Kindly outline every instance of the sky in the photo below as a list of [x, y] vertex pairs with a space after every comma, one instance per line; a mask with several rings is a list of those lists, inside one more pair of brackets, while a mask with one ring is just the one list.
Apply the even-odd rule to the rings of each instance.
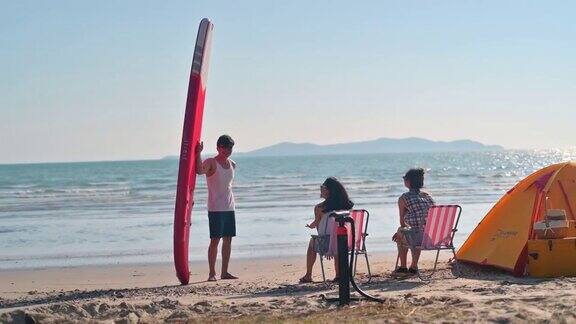
[[575, 147], [576, 143], [576, 46], [574, 42], [576, 3], [569, 1], [314, 1], [76, 1], [0, 1], [0, 163], [151, 159], [179, 153], [189, 73], [198, 24], [206, 16], [215, 24], [207, 88], [203, 135], [207, 152], [213, 152], [217, 136], [226, 133], [235, 138], [237, 151], [248, 151], [285, 141], [327, 144], [385, 138], [421, 137], [436, 140], [468, 139], [518, 149]]

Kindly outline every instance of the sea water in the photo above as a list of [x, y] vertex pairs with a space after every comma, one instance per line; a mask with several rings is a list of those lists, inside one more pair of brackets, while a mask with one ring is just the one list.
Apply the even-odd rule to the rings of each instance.
[[[236, 176], [233, 187], [236, 200], [237, 237], [233, 241], [233, 258], [248, 258], [297, 255], [304, 256], [311, 231], [304, 226], [313, 220], [313, 206], [319, 202], [320, 186], [326, 177], [335, 176], [343, 182], [357, 208], [367, 209], [370, 213], [368, 228], [367, 248], [369, 252], [395, 251], [391, 236], [399, 225], [397, 199], [405, 190], [402, 177], [407, 169], [417, 166], [427, 169], [425, 188], [439, 204], [459, 204], [464, 207], [454, 244], [460, 245], [495, 202], [518, 181], [532, 172], [547, 165], [576, 158], [574, 151], [500, 151], [495, 152], [429, 153], [280, 157], [233, 157], [237, 163]], [[171, 262], [174, 208], [178, 160], [166, 160], [0, 165], [0, 269], [81, 265]], [[209, 238], [206, 205], [207, 192], [205, 177], [199, 176], [196, 190], [190, 237], [190, 260], [205, 260]]]

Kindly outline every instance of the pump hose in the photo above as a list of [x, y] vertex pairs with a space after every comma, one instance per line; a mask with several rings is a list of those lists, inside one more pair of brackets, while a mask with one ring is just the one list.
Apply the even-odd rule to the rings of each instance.
[[350, 281], [352, 285], [358, 293], [367, 299], [373, 301], [381, 303], [385, 303], [385, 300], [380, 298], [375, 297], [368, 294], [358, 287], [354, 279], [353, 267], [354, 263], [355, 252], [356, 240], [355, 235], [356, 233], [355, 228], [355, 224], [354, 220], [350, 217], [345, 217], [345, 221], [350, 223], [351, 225], [352, 244], [350, 261], [349, 270]]

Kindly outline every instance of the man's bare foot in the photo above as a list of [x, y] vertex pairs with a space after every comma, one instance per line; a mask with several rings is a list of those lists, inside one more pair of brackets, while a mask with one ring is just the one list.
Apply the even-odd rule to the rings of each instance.
[[225, 280], [230, 279], [238, 279], [238, 277], [234, 276], [229, 273], [224, 273], [221, 275], [221, 279]]
[[213, 275], [209, 275], [207, 282], [208, 281], [217, 281], [216, 276], [214, 273]]
[[311, 275], [306, 275], [304, 276], [299, 279], [299, 283], [312, 283], [313, 281], [311, 277]]

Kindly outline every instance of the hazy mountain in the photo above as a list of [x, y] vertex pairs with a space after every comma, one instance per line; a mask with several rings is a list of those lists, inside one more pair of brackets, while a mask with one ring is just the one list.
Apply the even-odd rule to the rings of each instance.
[[[358, 142], [334, 144], [328, 145], [320, 145], [308, 143], [298, 143], [284, 142], [248, 152], [235, 152], [234, 155], [253, 156], [285, 156], [308, 155], [352, 154], [387, 153], [406, 153], [429, 152], [452, 152], [456, 151], [460, 152], [475, 151], [495, 151], [505, 149], [501, 146], [497, 145], [485, 145], [479, 142], [468, 140], [444, 141], [434, 141], [421, 138], [409, 138], [401, 139], [382, 138], [374, 140]], [[162, 159], [178, 159], [178, 156], [167, 156]], [[205, 153], [211, 155], [216, 153]]]
[[277, 156], [300, 155], [350, 154], [385, 153], [429, 152], [472, 151], [487, 151], [502, 150], [503, 147], [496, 145], [485, 145], [475, 141], [467, 140], [445, 141], [435, 141], [419, 138], [392, 139], [390, 138], [382, 138], [374, 140], [358, 142], [324, 145], [319, 145], [307, 143], [296, 143], [284, 142], [245, 153], [241, 155], [260, 156]]

